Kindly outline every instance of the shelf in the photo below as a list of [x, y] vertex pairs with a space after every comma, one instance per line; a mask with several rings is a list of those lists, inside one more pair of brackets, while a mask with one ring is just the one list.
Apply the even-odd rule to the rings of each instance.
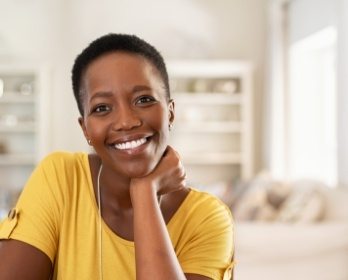
[[253, 67], [251, 63], [246, 61], [238, 60], [229, 61], [225, 60], [193, 60], [189, 61], [185, 60], [177, 60], [175, 61], [168, 61], [167, 63], [168, 71], [171, 77], [178, 78], [196, 77], [205, 78], [237, 77], [239, 77], [249, 73], [252, 71]]
[[36, 128], [35, 123], [29, 123], [25, 124], [19, 124], [11, 126], [3, 125], [0, 124], [0, 133], [8, 132], [9, 133], [32, 133], [36, 132]]
[[50, 103], [49, 96], [51, 83], [50, 82], [50, 70], [48, 65], [40, 65], [36, 62], [32, 63], [24, 63], [21, 61], [12, 61], [8, 63], [1, 63], [0, 68], [0, 148], [0, 185], [5, 186], [11, 189], [21, 189], [25, 184], [36, 165], [39, 158], [41, 158], [47, 153], [49, 145], [47, 139], [49, 137], [50, 125], [48, 117], [50, 113]]
[[184, 164], [206, 165], [227, 164], [241, 164], [241, 154], [239, 153], [207, 153], [204, 152], [200, 153], [183, 153], [182, 155]]
[[232, 104], [238, 105], [242, 103], [243, 101], [242, 95], [238, 94], [215, 93], [198, 93], [180, 92], [176, 92], [173, 96], [175, 102], [178, 103], [187, 104], [191, 104], [198, 105], [196, 104], [207, 105], [234, 105]]
[[242, 123], [240, 122], [226, 121], [222, 122], [216, 121], [208, 121], [192, 122], [189, 120], [179, 120], [176, 122], [178, 122], [174, 127], [174, 131], [189, 133], [240, 133], [242, 130]]
[[239, 179], [249, 179], [253, 174], [253, 108], [252, 77], [253, 65], [247, 61], [225, 60], [193, 60], [179, 61], [175, 60], [167, 63], [176, 111], [176, 117], [171, 137], [171, 144], [178, 149], [192, 181], [199, 185], [217, 182], [229, 182]]
[[35, 103], [35, 95], [29, 95], [27, 96], [22, 94], [18, 92], [5, 92], [3, 96], [0, 97], [0, 104], [31, 104]]
[[0, 154], [0, 166], [4, 166], [23, 165], [33, 165], [36, 163], [35, 158], [36, 157], [32, 154]]

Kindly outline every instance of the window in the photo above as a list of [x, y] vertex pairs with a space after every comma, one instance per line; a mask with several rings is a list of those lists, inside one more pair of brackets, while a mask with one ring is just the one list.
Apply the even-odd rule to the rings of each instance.
[[286, 133], [288, 137], [287, 149], [287, 177], [291, 180], [306, 178], [317, 179], [331, 186], [336, 185], [337, 181], [336, 113], [336, 67], [336, 27], [330, 26], [305, 38], [290, 45], [289, 52], [289, 87], [286, 105], [287, 116]]

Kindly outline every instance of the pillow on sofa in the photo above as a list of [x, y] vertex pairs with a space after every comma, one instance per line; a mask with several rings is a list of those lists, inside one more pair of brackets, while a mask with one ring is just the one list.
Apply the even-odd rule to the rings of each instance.
[[277, 213], [280, 207], [289, 195], [291, 192], [290, 186], [282, 182], [274, 180], [266, 173], [261, 173], [253, 180], [247, 184], [243, 185], [243, 193], [238, 195], [238, 200], [233, 203], [232, 207], [234, 218], [240, 221], [273, 221], [277, 217]]
[[276, 219], [277, 221], [284, 222], [289, 222], [302, 223], [319, 221], [323, 219], [325, 210], [325, 203], [323, 191], [323, 185], [319, 183], [311, 181], [303, 181], [294, 183], [294, 189], [292, 193], [288, 199], [284, 203], [281, 207]]

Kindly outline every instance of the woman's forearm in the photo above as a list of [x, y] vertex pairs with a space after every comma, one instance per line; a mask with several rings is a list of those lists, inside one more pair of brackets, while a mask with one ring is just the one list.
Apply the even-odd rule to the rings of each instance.
[[160, 208], [158, 204], [156, 192], [151, 190], [150, 186], [143, 186], [139, 185], [131, 191], [131, 193], [134, 212], [134, 236], [135, 248], [136, 270], [136, 279], [139, 280], [158, 280], [156, 279], [181, 280], [186, 279], [178, 261], [169, 236], [164, 219], [163, 219]]

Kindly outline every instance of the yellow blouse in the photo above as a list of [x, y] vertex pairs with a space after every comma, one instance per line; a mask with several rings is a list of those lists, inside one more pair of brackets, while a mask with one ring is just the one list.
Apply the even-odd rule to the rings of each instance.
[[[78, 279], [83, 280], [98, 279], [100, 267], [98, 214], [98, 210], [93, 190], [88, 157], [86, 153], [78, 153], [56, 152], [45, 158], [34, 171], [27, 183], [21, 195], [14, 211], [0, 224], [0, 239], [16, 239], [27, 243], [44, 252], [50, 259], [54, 265], [54, 279], [74, 280]], [[181, 266], [184, 272], [203, 275], [218, 280], [230, 279], [232, 267], [233, 237], [232, 217], [230, 211], [221, 201], [207, 193], [192, 189], [169, 222], [167, 227], [172, 243]], [[113, 232], [106, 224], [102, 222], [102, 266], [104, 279], [135, 279], [135, 261], [134, 242], [123, 239]]]

